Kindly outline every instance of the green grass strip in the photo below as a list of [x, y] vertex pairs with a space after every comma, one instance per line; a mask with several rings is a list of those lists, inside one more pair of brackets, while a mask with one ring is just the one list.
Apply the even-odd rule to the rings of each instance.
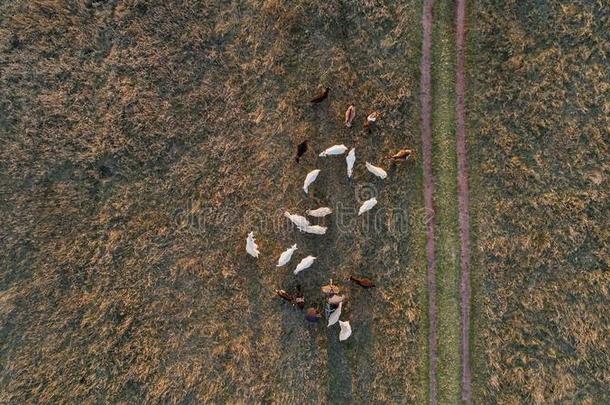
[[433, 137], [433, 170], [436, 182], [434, 200], [436, 205], [437, 237], [436, 251], [437, 255], [438, 348], [438, 404], [458, 403], [461, 397], [460, 390], [460, 305], [459, 286], [460, 272], [459, 261], [460, 245], [458, 229], [457, 182], [457, 163], [455, 135], [455, 62], [454, 15], [453, 2], [437, 2], [435, 6], [432, 59], [433, 107], [432, 115]]

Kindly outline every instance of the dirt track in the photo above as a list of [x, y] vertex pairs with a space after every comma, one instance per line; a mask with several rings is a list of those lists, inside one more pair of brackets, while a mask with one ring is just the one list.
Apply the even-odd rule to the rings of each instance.
[[[460, 343], [460, 357], [462, 376], [461, 386], [462, 398], [466, 403], [471, 403], [471, 377], [469, 343], [470, 303], [470, 253], [468, 179], [468, 170], [466, 140], [465, 83], [465, 59], [464, 50], [466, 34], [466, 0], [459, 0], [456, 5], [455, 24], [456, 77], [455, 75], [456, 114], [457, 180], [460, 247], [460, 268], [461, 272], [460, 289], [460, 310], [461, 314]], [[428, 265], [427, 282], [429, 302], [429, 397], [431, 405], [438, 402], [437, 374], [438, 354], [438, 319], [437, 286], [436, 227], [434, 198], [435, 186], [432, 156], [433, 143], [432, 128], [432, 41], [434, 0], [425, 1], [422, 16], [423, 36], [421, 70], [421, 101], [424, 195], [427, 218], [427, 251]]]
[[466, 20], [466, 0], [458, 0], [456, 10], [456, 52], [457, 56], [456, 77], [456, 133], [458, 168], [458, 176], [457, 180], [459, 223], [461, 281], [460, 285], [461, 305], [461, 355], [462, 377], [462, 399], [467, 403], [472, 403], [471, 390], [471, 377], [469, 344], [470, 314], [470, 298], [471, 294], [470, 277], [470, 253], [468, 175], [468, 168], [466, 140], [465, 83], [465, 56]]
[[428, 314], [429, 319], [429, 400], [432, 405], [437, 403], [436, 367], [438, 358], [437, 349], [437, 325], [436, 280], [435, 235], [434, 207], [433, 203], [434, 183], [432, 171], [432, 106], [431, 91], [432, 87], [431, 76], [432, 30], [434, 0], [425, 0], [422, 16], [423, 39], [422, 48], [421, 73], [421, 88], [420, 92], [421, 104], [421, 121], [423, 168], [425, 209], [427, 213], [427, 244], [426, 248], [428, 264], [427, 283], [429, 306]]

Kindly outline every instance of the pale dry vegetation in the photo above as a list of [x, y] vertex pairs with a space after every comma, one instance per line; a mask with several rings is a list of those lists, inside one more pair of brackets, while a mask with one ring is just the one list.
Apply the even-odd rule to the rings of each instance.
[[[340, 141], [357, 147], [358, 162], [382, 163], [381, 157], [401, 147], [418, 146], [419, 21], [420, 3], [279, 1], [260, 2], [16, 1], [0, 5], [0, 242], [2, 246], [0, 289], [0, 402], [95, 401], [321, 402], [416, 401], [423, 397], [423, 285], [424, 265], [419, 162], [390, 168], [387, 182], [375, 181], [358, 165], [353, 184], [346, 181], [344, 158], [319, 160], [311, 152], [296, 166], [293, 160], [295, 146], [306, 137], [315, 152]], [[273, 297], [273, 288], [295, 288], [291, 268], [275, 269], [278, 254], [295, 241], [303, 254], [316, 254], [319, 262], [300, 278], [308, 297], [317, 297], [319, 286], [331, 277], [341, 281], [352, 272], [375, 279], [380, 288], [373, 291], [354, 290], [347, 311], [355, 332], [346, 344], [338, 345], [335, 330], [305, 325], [302, 314]], [[381, 225], [374, 231], [355, 221], [341, 232], [331, 218], [328, 236], [298, 236], [294, 230], [269, 224], [286, 208], [300, 211], [320, 205], [358, 207], [357, 184], [368, 182], [378, 195]], [[367, 137], [360, 129], [365, 110], [383, 110], [379, 132]], [[316, 165], [323, 170], [309, 200], [299, 191], [305, 173]], [[330, 100], [312, 110], [304, 101], [325, 83], [332, 87]], [[244, 255], [245, 235], [253, 228], [263, 255], [258, 261]], [[384, 207], [407, 213], [410, 225], [398, 233], [387, 225], [391, 215]], [[352, 101], [358, 109], [357, 127], [349, 131], [342, 127], [342, 114]]]
[[478, 3], [475, 12], [472, 51], [476, 69], [473, 123], [473, 140], [479, 175], [475, 213], [478, 219], [478, 254], [482, 273], [481, 290], [474, 307], [481, 317], [477, 322], [477, 387], [482, 403], [609, 403], [610, 350], [608, 343], [610, 292], [609, 254], [610, 226], [609, 154], [610, 112], [609, 38], [610, 10], [601, 2], [589, 1], [537, 2], [533, 4], [508, 1]]

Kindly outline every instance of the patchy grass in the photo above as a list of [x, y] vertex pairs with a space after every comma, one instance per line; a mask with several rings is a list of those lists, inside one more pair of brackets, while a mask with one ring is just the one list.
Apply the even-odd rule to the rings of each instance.
[[435, 180], [435, 192], [437, 244], [437, 288], [438, 310], [438, 402], [442, 404], [460, 402], [460, 311], [459, 278], [460, 274], [459, 259], [460, 245], [458, 231], [457, 188], [457, 167], [455, 121], [455, 69], [454, 8], [451, 2], [436, 2], [434, 12], [433, 63], [433, 165]]
[[475, 207], [478, 231], [478, 259], [481, 275], [481, 289], [475, 301], [481, 308], [474, 320], [479, 331], [476, 344], [476, 395], [481, 403], [554, 403], [558, 402], [609, 403], [610, 353], [607, 340], [607, 328], [610, 323], [609, 254], [610, 227], [608, 138], [610, 121], [608, 54], [610, 49], [606, 28], [610, 25], [610, 11], [599, 2], [538, 2], [534, 5], [514, 1], [477, 3], [474, 21], [476, 32], [472, 49], [477, 68], [476, 95], [474, 99], [475, 144], [477, 164], [472, 169], [478, 172]]
[[[221, 2], [101, 1], [97, 2], [19, 1], [0, 4], [0, 132], [0, 238], [1, 244], [0, 402], [81, 400], [99, 402], [418, 402], [424, 395], [420, 362], [425, 333], [422, 302], [425, 271], [420, 163], [389, 167], [389, 180], [376, 182], [363, 168], [364, 159], [387, 167], [382, 157], [400, 147], [419, 147], [418, 83], [421, 39], [419, 2], [367, 2], [356, 4], [305, 1]], [[297, 282], [288, 269], [275, 269], [278, 254], [295, 241], [301, 255], [315, 253], [320, 260], [299, 279], [312, 302], [319, 303], [318, 287], [330, 278], [341, 281], [353, 272], [374, 278], [380, 287], [373, 291], [352, 290], [347, 312], [355, 331], [346, 345], [336, 344], [337, 329], [305, 326], [302, 314], [273, 298], [274, 287], [294, 288]], [[280, 213], [285, 209], [299, 211], [325, 204], [345, 211], [343, 224], [331, 216], [329, 233], [323, 237], [303, 236], [286, 227]], [[340, 141], [357, 147], [358, 164], [353, 183], [346, 181], [344, 159], [319, 159], [310, 151], [299, 166], [293, 161], [294, 147], [306, 137], [315, 153]], [[377, 226], [354, 216], [358, 204], [367, 194], [378, 194], [379, 208], [366, 217], [378, 219]], [[369, 137], [360, 128], [366, 111], [383, 110], [378, 132]], [[254, 228], [263, 255], [257, 261], [244, 253], [246, 232]], [[323, 170], [308, 199], [299, 191], [305, 174], [315, 166]], [[312, 109], [305, 100], [325, 83], [332, 87], [330, 100]], [[357, 127], [349, 131], [342, 127], [342, 114], [351, 101], [357, 105]]]

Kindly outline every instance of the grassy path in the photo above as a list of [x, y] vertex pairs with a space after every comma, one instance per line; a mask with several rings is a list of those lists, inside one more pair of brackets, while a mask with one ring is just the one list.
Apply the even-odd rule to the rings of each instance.
[[423, 171], [424, 187], [424, 199], [427, 219], [426, 224], [427, 243], [426, 248], [428, 265], [427, 270], [428, 314], [429, 325], [428, 330], [428, 357], [429, 401], [432, 405], [437, 403], [437, 364], [438, 360], [437, 347], [437, 319], [436, 286], [435, 228], [435, 217], [433, 197], [434, 191], [434, 185], [432, 167], [432, 79], [431, 74], [433, 13], [434, 0], [426, 0], [423, 7], [422, 20], [423, 35], [422, 46], [420, 102], [421, 100], [421, 122]]
[[429, 353], [430, 403], [457, 403], [462, 399], [470, 404], [469, 329], [469, 313], [470, 289], [468, 269], [469, 265], [468, 200], [465, 132], [464, 75], [465, 2], [461, 1], [456, 11], [451, 3], [441, 2], [424, 2], [424, 37], [422, 56], [422, 134], [425, 189], [425, 204], [432, 217], [428, 225]]
[[460, 337], [459, 328], [460, 320], [459, 273], [459, 244], [457, 210], [457, 163], [455, 133], [455, 95], [454, 91], [455, 63], [453, 21], [454, 14], [453, 3], [438, 2], [435, 7], [435, 17], [433, 35], [433, 111], [432, 115], [433, 141], [433, 168], [436, 184], [434, 199], [436, 207], [437, 231], [437, 245], [436, 250], [437, 262], [438, 336], [438, 348], [439, 362], [438, 371], [439, 403], [456, 403], [460, 397], [460, 352], [459, 347]]

